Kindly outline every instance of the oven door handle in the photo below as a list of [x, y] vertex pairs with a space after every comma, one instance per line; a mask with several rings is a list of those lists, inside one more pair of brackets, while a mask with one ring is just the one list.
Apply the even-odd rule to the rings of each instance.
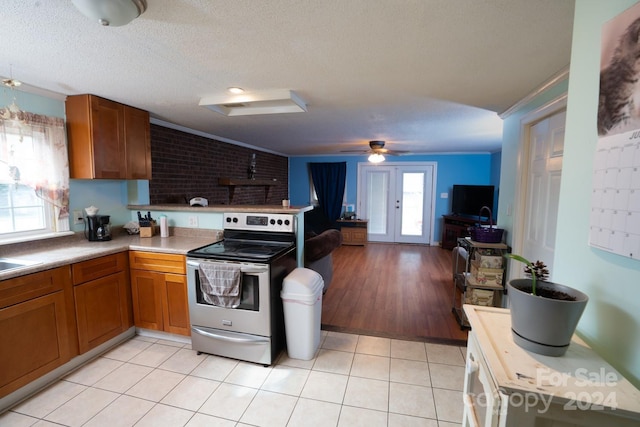
[[[255, 274], [264, 273], [268, 272], [268, 266], [246, 266], [242, 265], [241, 268], [241, 272], [247, 274]], [[202, 261], [194, 260], [187, 260], [187, 265], [193, 266], [193, 267], [197, 268]], [[209, 262], [208, 260], [204, 262]], [[225, 263], [220, 263], [223, 265]]]
[[269, 344], [269, 339], [261, 337], [253, 336], [245, 336], [238, 334], [234, 334], [234, 336], [230, 336], [223, 333], [216, 333], [206, 330], [200, 328], [196, 326], [192, 326], [192, 331], [205, 336], [219, 340], [224, 341], [236, 343], [247, 344], [257, 344], [264, 345], [265, 343]]
[[267, 267], [261, 267], [254, 266], [250, 267], [241, 267], [241, 272], [245, 274], [256, 274], [269, 272]]

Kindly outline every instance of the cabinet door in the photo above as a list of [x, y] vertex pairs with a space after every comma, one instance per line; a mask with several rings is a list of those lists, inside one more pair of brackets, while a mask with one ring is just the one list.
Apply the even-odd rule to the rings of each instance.
[[141, 270], [131, 270], [131, 286], [133, 306], [133, 313], [135, 326], [142, 328], [163, 331], [163, 293], [161, 279], [159, 279], [158, 273]]
[[126, 179], [151, 179], [151, 149], [149, 112], [132, 107], [126, 106], [124, 108], [125, 132], [125, 140], [127, 164]]
[[343, 242], [341, 242], [345, 245], [349, 245], [353, 244], [355, 238], [353, 232], [354, 229], [351, 227], [341, 227], [341, 232], [343, 236]]
[[125, 172], [126, 158], [124, 131], [124, 106], [118, 103], [103, 98], [92, 96], [91, 99], [93, 134], [93, 140], [95, 175], [96, 178], [110, 179], [122, 179], [126, 178]]
[[190, 332], [189, 310], [187, 296], [187, 289], [186, 276], [182, 275], [161, 273], [156, 273], [160, 276], [164, 286], [163, 300], [163, 309], [164, 331], [189, 336]]
[[121, 272], [85, 283], [74, 287], [80, 353], [83, 353], [103, 343], [125, 331], [131, 326], [131, 316], [129, 310], [129, 302], [127, 276], [127, 272]]
[[359, 228], [354, 228], [352, 233], [353, 241], [354, 244], [363, 245], [367, 244], [367, 229], [358, 227]]
[[67, 323], [64, 291], [60, 291], [14, 305], [0, 310], [0, 377], [0, 397], [4, 396], [69, 361], [71, 356]]

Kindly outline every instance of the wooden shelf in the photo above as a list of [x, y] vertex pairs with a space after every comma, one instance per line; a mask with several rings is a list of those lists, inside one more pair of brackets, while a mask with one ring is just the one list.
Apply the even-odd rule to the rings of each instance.
[[235, 190], [235, 187], [240, 186], [261, 186], [265, 187], [265, 203], [267, 202], [270, 189], [271, 186], [277, 185], [277, 180], [256, 179], [228, 178], [218, 178], [218, 185], [229, 187], [229, 204], [232, 204]]
[[273, 186], [277, 184], [277, 180], [257, 179], [253, 180], [249, 179], [235, 178], [219, 178], [218, 183], [219, 185], [232, 187], [235, 186]]

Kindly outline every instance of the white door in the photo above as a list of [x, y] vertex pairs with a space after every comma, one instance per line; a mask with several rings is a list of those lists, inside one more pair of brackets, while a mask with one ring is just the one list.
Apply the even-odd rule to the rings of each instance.
[[429, 162], [414, 164], [359, 165], [359, 177], [358, 204], [361, 217], [369, 220], [368, 229], [368, 240], [376, 242], [415, 243], [430, 244], [433, 214], [434, 174], [435, 166]]
[[562, 111], [544, 119], [529, 128], [529, 155], [528, 170], [524, 216], [524, 233], [522, 255], [531, 261], [542, 260], [553, 274], [553, 262], [554, 258], [558, 208], [563, 157], [566, 112]]

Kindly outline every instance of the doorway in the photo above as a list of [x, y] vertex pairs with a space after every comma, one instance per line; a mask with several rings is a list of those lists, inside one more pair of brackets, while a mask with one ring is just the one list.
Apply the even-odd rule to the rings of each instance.
[[[520, 214], [516, 216], [517, 220], [514, 238], [514, 250], [533, 262], [540, 260], [546, 264], [551, 274], [552, 281], [555, 248], [556, 230], [564, 146], [564, 134], [566, 115], [566, 96], [562, 96], [524, 117], [521, 123], [523, 139], [521, 146], [521, 154], [523, 169], [520, 173], [520, 181], [521, 195], [518, 204]], [[511, 277], [517, 277], [516, 272], [511, 272]]]
[[433, 227], [436, 162], [417, 162], [415, 163], [390, 163], [383, 165], [358, 164], [358, 189], [357, 198], [358, 210], [363, 218], [368, 219], [368, 240], [374, 242], [410, 243], [431, 244]]

